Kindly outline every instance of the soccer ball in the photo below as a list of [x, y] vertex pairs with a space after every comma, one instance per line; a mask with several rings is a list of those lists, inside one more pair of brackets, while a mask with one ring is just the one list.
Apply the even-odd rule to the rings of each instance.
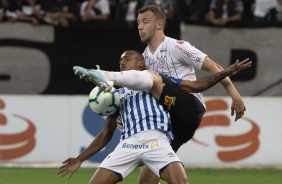
[[110, 92], [106, 92], [102, 90], [97, 86], [90, 92], [89, 97], [89, 105], [92, 111], [99, 115], [104, 116], [108, 116], [113, 114], [119, 109], [120, 101], [119, 95], [119, 91], [113, 87], [112, 88]]

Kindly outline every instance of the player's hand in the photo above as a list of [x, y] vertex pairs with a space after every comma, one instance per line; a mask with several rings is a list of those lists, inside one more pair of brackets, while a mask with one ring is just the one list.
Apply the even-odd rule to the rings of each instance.
[[122, 132], [123, 126], [122, 121], [120, 116], [119, 116], [116, 121], [116, 122], [118, 129], [120, 129]]
[[231, 107], [231, 116], [233, 116], [235, 111], [236, 115], [235, 118], [235, 122], [236, 121], [241, 118], [244, 114], [244, 113], [246, 110], [246, 108], [242, 99], [240, 98], [236, 99], [233, 99]]
[[238, 60], [227, 68], [226, 70], [230, 77], [231, 74], [232, 75], [239, 73], [242, 69], [243, 70], [247, 69], [251, 67], [252, 61], [249, 61], [249, 58], [246, 59], [240, 62], [238, 61], [240, 60]]
[[62, 177], [68, 174], [70, 174], [68, 178], [68, 180], [70, 179], [76, 170], [80, 167], [81, 163], [81, 162], [78, 161], [74, 158], [69, 158], [63, 162], [61, 167], [59, 167], [59, 171], [56, 173], [58, 174], [62, 176]]

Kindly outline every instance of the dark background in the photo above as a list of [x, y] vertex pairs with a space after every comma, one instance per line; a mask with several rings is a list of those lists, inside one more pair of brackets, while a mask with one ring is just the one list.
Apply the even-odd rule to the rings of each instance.
[[[89, 22], [86, 24], [79, 22], [74, 23], [71, 28], [64, 28], [57, 26], [54, 27], [55, 31], [55, 38], [54, 43], [44, 43], [21, 40], [9, 39], [4, 39], [0, 40], [0, 46], [11, 46], [35, 48], [41, 50], [48, 56], [51, 63], [51, 72], [48, 86], [41, 94], [88, 94], [93, 87], [93, 84], [79, 79], [79, 76], [73, 74], [73, 66], [81, 66], [88, 69], [95, 68], [96, 70], [96, 65], [100, 65], [101, 69], [112, 71], [119, 71], [119, 58], [125, 50], [136, 50], [142, 53], [147, 44], [141, 43], [136, 24], [130, 25], [125, 23], [96, 21], [98, 22]], [[167, 27], [165, 31], [166, 35], [179, 39], [180, 35], [179, 23], [175, 22], [168, 22]], [[9, 76], [0, 74], [0, 81], [9, 81]]]

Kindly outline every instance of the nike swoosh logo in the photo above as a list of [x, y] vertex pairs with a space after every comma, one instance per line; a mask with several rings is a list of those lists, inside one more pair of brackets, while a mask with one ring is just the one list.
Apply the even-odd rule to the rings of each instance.
[[107, 109], [106, 113], [110, 113], [116, 111], [114, 110], [108, 111]]

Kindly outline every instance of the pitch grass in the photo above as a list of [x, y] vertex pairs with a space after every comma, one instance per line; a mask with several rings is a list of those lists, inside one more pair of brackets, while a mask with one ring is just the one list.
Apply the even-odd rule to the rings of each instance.
[[[236, 184], [240, 183], [245, 184], [282, 184], [282, 170], [270, 169], [196, 169], [188, 168], [186, 170], [189, 180], [191, 184]], [[87, 184], [93, 173], [96, 169], [86, 168], [80, 168], [73, 176], [71, 180], [67, 180], [67, 178], [57, 175], [57, 168], [24, 168], [0, 167], [0, 184]], [[129, 176], [121, 183], [126, 184], [136, 184], [139, 170], [138, 169]], [[167, 183], [162, 181], [161, 183], [163, 184]]]

